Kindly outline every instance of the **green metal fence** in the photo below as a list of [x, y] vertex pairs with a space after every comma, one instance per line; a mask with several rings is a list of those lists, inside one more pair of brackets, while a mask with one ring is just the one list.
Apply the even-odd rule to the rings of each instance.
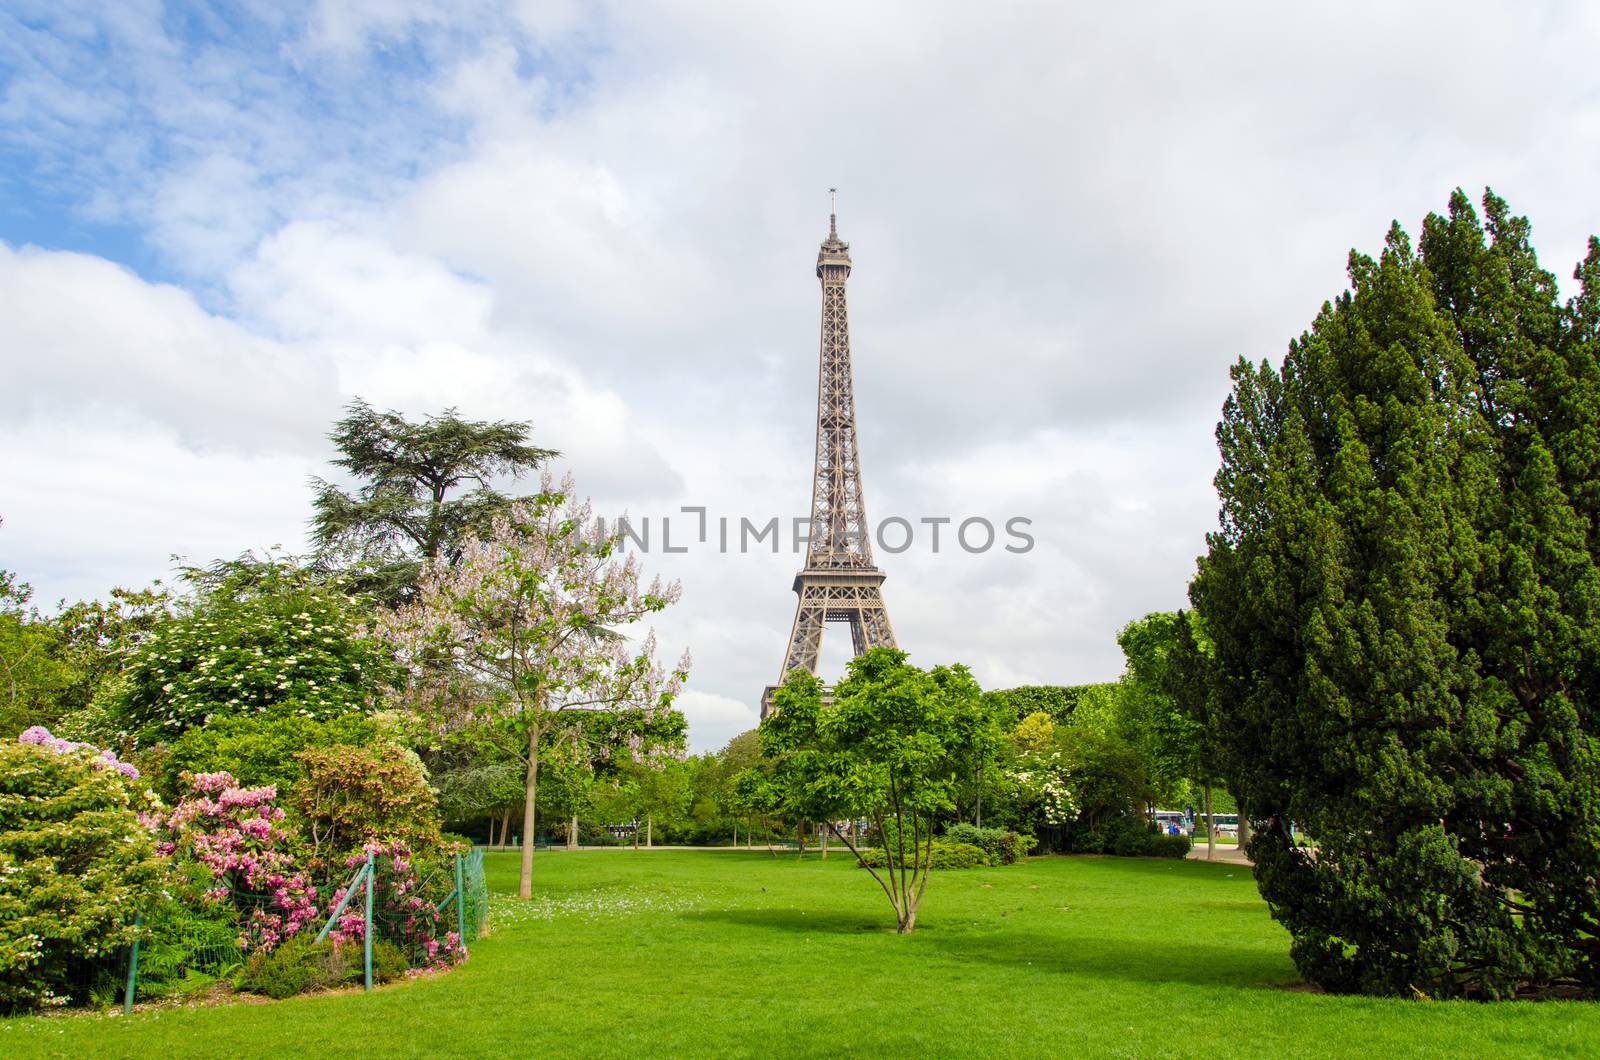
[[[371, 990], [373, 969], [372, 946], [374, 939], [384, 939], [401, 947], [413, 964], [425, 964], [432, 955], [428, 947], [439, 919], [458, 936], [464, 957], [470, 945], [486, 932], [489, 900], [481, 847], [433, 863], [419, 888], [422, 893], [448, 892], [438, 904], [427, 903], [422, 914], [409, 897], [384, 892], [385, 880], [370, 852], [344, 885], [345, 894], [325, 920], [315, 940], [325, 940], [347, 909], [359, 909], [363, 918], [362, 953], [365, 988]], [[234, 929], [221, 932], [214, 923], [171, 915], [175, 910], [164, 907], [136, 917], [137, 938], [127, 953], [122, 994], [124, 1011], [130, 1013], [142, 978], [166, 984], [190, 984], [194, 990], [229, 977], [247, 957]]]

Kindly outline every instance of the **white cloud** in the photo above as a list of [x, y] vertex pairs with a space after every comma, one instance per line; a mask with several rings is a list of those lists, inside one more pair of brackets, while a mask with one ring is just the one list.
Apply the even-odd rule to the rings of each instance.
[[756, 726], [759, 721], [759, 711], [748, 703], [688, 687], [677, 699], [676, 706], [683, 711], [690, 725], [691, 737], [691, 751], [698, 753], [720, 750], [733, 737]]
[[[75, 201], [83, 218], [132, 226], [183, 287], [159, 286], [87, 256], [0, 248], [0, 359], [23, 399], [7, 403], [0, 428], [30, 463], [1, 480], [6, 564], [43, 585], [123, 582], [151, 550], [234, 550], [304, 518], [303, 474], [319, 469], [326, 423], [352, 394], [417, 415], [456, 405], [473, 417], [530, 419], [605, 510], [659, 518], [686, 504], [759, 520], [804, 510], [811, 461], [818, 299], [811, 271], [828, 185], [841, 187], [841, 229], [856, 257], [851, 306], [868, 507], [873, 516], [1032, 516], [1038, 547], [1028, 555], [881, 555], [896, 631], [920, 662], [969, 661], [986, 684], [1105, 679], [1117, 673], [1116, 627], [1149, 609], [1177, 606], [1214, 513], [1212, 427], [1235, 356], [1275, 356], [1342, 284], [1346, 248], [1375, 246], [1392, 217], [1412, 228], [1455, 187], [1491, 184], [1536, 221], [1535, 241], [1563, 279], [1600, 221], [1591, 175], [1600, 167], [1600, 73], [1589, 55], [1600, 15], [1584, 7], [1349, 4], [1337, 13], [1261, 2], [1219, 12], [1176, 3], [1121, 9], [873, 4], [817, 11], [776, 5], [325, 3], [305, 20], [262, 8], [248, 39], [180, 40], [155, 6], [31, 11], [25, 24], [0, 14], [0, 59], [17, 71], [0, 93], [0, 141], [31, 164], [13, 178]], [[685, 703], [701, 748], [752, 722], [759, 689], [774, 677], [792, 616], [795, 554], [660, 553], [646, 565], [685, 579], [685, 601], [662, 620], [663, 643], [691, 645], [697, 662]], [[116, 482], [161, 500], [141, 509], [138, 547], [45, 529], [56, 518], [102, 527], [118, 520]], [[843, 629], [829, 631], [830, 667], [842, 664]], [[193, 482], [194, 504], [168, 494], [172, 481]], [[265, 485], [236, 502], [240, 475]], [[79, 482], [69, 505], [49, 483]], [[55, 450], [45, 430], [76, 439]]]
[[7, 566], [37, 587], [37, 603], [47, 607], [60, 599], [103, 598], [112, 586], [140, 587], [157, 578], [171, 579], [173, 554], [197, 564], [281, 545], [293, 549], [301, 542], [306, 514], [306, 478], [321, 462], [305, 456], [194, 449], [180, 442], [173, 431], [84, 420], [0, 424], [0, 450], [7, 455], [0, 473], [0, 546]]
[[119, 423], [132, 440], [151, 430], [174, 435], [187, 447], [248, 452], [316, 449], [330, 414], [337, 409], [336, 373], [331, 361], [305, 346], [273, 341], [201, 308], [189, 292], [174, 286], [148, 283], [126, 269], [93, 256], [0, 245], [0, 345], [15, 398], [0, 404], [0, 422], [52, 422], [70, 431], [94, 424]]

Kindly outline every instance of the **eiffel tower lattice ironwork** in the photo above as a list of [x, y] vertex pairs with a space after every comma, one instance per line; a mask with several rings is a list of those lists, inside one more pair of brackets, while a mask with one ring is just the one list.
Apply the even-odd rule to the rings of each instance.
[[[895, 646], [895, 638], [881, 590], [886, 575], [872, 564], [869, 527], [864, 504], [851, 363], [846, 284], [852, 266], [847, 245], [837, 235], [836, 212], [830, 209], [829, 234], [820, 247], [815, 271], [823, 289], [816, 445], [808, 551], [804, 569], [796, 574], [792, 587], [800, 599], [779, 680], [800, 669], [815, 673], [826, 622], [849, 622], [855, 655], [880, 645]], [[774, 686], [768, 686], [762, 698], [762, 717], [767, 715]]]

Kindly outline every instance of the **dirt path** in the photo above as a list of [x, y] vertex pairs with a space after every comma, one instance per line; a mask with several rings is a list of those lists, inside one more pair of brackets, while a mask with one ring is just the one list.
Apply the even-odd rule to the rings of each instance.
[[[1210, 860], [1216, 863], [1224, 863], [1248, 866], [1252, 864], [1247, 856], [1236, 846], [1225, 846], [1219, 845], [1215, 847], [1213, 856]], [[1201, 842], [1195, 844], [1187, 855], [1187, 859], [1205, 861], [1207, 851], [1205, 843]]]

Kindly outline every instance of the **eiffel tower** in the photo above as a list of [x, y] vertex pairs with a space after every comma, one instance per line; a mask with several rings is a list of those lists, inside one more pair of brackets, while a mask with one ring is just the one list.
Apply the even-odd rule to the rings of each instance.
[[[815, 269], [823, 290], [816, 446], [808, 549], [805, 567], [794, 577], [793, 588], [800, 600], [778, 682], [797, 670], [816, 671], [825, 623], [848, 622], [856, 656], [872, 647], [897, 644], [880, 587], [886, 576], [872, 564], [870, 528], [865, 511], [857, 435], [845, 284], [852, 268], [847, 244], [838, 238], [831, 188], [829, 236], [821, 244]], [[774, 686], [768, 686], [762, 697], [762, 718], [767, 715]]]

